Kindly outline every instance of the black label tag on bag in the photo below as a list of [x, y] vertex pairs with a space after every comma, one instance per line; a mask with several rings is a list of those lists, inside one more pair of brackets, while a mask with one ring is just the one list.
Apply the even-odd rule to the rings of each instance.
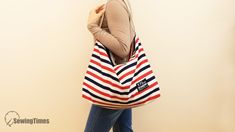
[[138, 91], [142, 91], [143, 90], [149, 86], [145, 77], [144, 79], [140, 81], [137, 83], [136, 82], [136, 86], [138, 90]]

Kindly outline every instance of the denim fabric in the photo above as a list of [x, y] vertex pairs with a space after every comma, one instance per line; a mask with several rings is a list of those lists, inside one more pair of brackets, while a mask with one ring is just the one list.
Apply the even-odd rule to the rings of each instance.
[[86, 125], [85, 130], [84, 132], [109, 132], [112, 127], [113, 127], [113, 132], [133, 132], [132, 127], [132, 110], [130, 109], [124, 109], [116, 110], [104, 108], [97, 105], [92, 104], [89, 115], [87, 121]]

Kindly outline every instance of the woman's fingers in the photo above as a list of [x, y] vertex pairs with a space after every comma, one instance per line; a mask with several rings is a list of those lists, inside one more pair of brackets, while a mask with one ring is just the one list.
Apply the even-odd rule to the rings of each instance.
[[92, 9], [89, 14], [88, 20], [88, 24], [93, 23], [94, 23], [98, 24], [99, 20], [105, 11], [105, 4], [104, 4], [97, 6], [97, 7]]
[[99, 8], [104, 8], [105, 4], [100, 4], [102, 5], [97, 6], [97, 10]]
[[104, 4], [97, 6], [95, 10], [97, 14], [101, 11], [103, 11], [105, 8], [105, 4]]

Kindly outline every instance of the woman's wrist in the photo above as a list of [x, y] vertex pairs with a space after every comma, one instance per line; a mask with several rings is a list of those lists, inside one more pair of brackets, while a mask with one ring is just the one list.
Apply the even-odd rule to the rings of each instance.
[[102, 31], [101, 27], [99, 27], [99, 25], [95, 23], [91, 23], [87, 25], [88, 30], [89, 30], [94, 36], [97, 32]]

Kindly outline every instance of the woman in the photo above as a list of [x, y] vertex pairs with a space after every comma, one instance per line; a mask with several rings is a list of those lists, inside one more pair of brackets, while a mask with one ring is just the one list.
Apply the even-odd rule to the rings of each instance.
[[[134, 41], [135, 32], [133, 27], [134, 27], [131, 16], [131, 10], [128, 0], [109, 0], [106, 4], [100, 5], [90, 11], [87, 27], [90, 32], [91, 32], [95, 39], [99, 41], [106, 47], [111, 51], [111, 57], [114, 63], [114, 64], [118, 64], [125, 63], [128, 59], [129, 54], [131, 45]], [[132, 132], [132, 109], [126, 109], [114, 110], [101, 107], [102, 106], [92, 105], [91, 108], [85, 129], [85, 132], [107, 132], [113, 127], [113, 132]], [[104, 15], [103, 20], [99, 19]], [[102, 23], [101, 27], [99, 26], [100, 22]]]

